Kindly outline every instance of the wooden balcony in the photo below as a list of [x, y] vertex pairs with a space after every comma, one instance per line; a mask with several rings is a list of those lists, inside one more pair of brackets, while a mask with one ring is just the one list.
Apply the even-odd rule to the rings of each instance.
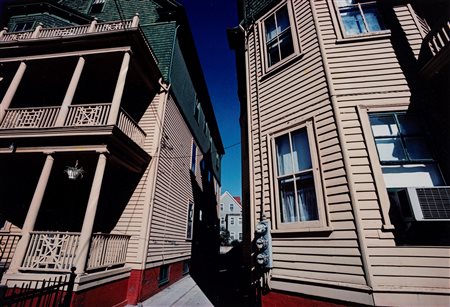
[[[44, 28], [40, 25], [33, 30], [21, 32], [7, 32], [7, 29], [0, 31], [0, 44], [4, 43], [9, 44], [23, 41], [49, 39], [60, 39], [85, 36], [85, 35], [102, 34], [110, 32], [137, 30], [141, 31], [139, 27], [139, 17], [134, 15], [133, 19], [127, 20], [123, 20], [99, 23], [95, 20], [89, 24], [83, 25], [65, 27], [49, 28]], [[146, 40], [144, 45], [149, 49], [154, 62], [157, 63], [157, 59], [150, 47], [150, 46]]]
[[[32, 272], [69, 272], [74, 265], [77, 250], [79, 243], [80, 233], [76, 232], [66, 232], [34, 231], [31, 234], [31, 238], [20, 270]], [[112, 267], [119, 267], [124, 265], [126, 261], [126, 255], [130, 236], [125, 235], [96, 233], [92, 235], [86, 268], [86, 271], [90, 271], [105, 270]]]
[[420, 70], [419, 74], [427, 78], [443, 71], [450, 61], [450, 21], [446, 20], [440, 26], [435, 28], [427, 34], [423, 41], [419, 60], [422, 66]]
[[[30, 129], [57, 128], [57, 119], [60, 111], [60, 107], [41, 107], [37, 108], [14, 108], [6, 109], [4, 120], [0, 124], [0, 130], [11, 129]], [[108, 119], [110, 112], [111, 104], [87, 104], [83, 105], [77, 105], [69, 106], [68, 114], [62, 127], [86, 127], [107, 126]], [[142, 148], [146, 137], [146, 134], [132, 118], [121, 108], [116, 125], [122, 132]]]

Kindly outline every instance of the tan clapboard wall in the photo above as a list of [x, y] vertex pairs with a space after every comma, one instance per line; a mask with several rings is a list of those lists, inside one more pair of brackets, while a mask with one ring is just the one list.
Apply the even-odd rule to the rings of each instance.
[[[141, 178], [134, 192], [122, 214], [113, 232], [131, 235], [127, 253], [127, 262], [134, 262], [138, 260], [139, 255], [137, 255], [139, 247], [139, 244], [142, 244], [142, 240], [138, 240], [142, 237], [142, 224], [144, 211], [144, 207], [150, 204], [144, 204], [147, 187], [150, 168], [151, 164], [149, 164]], [[144, 148], [148, 153], [152, 153], [157, 143], [155, 136], [156, 129], [159, 129], [158, 124], [157, 114], [160, 103], [160, 95], [156, 95], [138, 124], [143, 129], [147, 136], [144, 144]], [[153, 156], [150, 163], [155, 163], [154, 162]]]
[[[331, 296], [340, 299], [348, 300], [351, 295], [358, 296], [354, 301], [370, 303], [368, 296], [359, 296], [341, 288], [344, 284], [347, 289], [363, 289], [366, 284], [350, 201], [349, 191], [334, 117], [330, 101], [315, 28], [310, 6], [308, 1], [292, 1], [296, 23], [295, 27], [301, 42], [301, 56], [279, 71], [270, 75], [263, 75], [262, 69], [261, 48], [257, 24], [250, 32], [249, 41], [249, 70], [251, 99], [249, 125], [253, 150], [250, 154], [253, 161], [254, 180], [253, 187], [255, 200], [255, 215], [257, 220], [261, 209], [261, 191], [263, 191], [264, 214], [274, 222], [276, 213], [271, 211], [271, 202], [277, 197], [272, 194], [271, 186], [273, 180], [269, 173], [269, 160], [274, 161], [267, 143], [267, 134], [291, 125], [296, 121], [300, 124], [309, 118], [313, 120], [325, 202], [329, 213], [330, 225], [333, 229], [332, 233], [321, 232], [286, 234], [288, 233], [273, 233], [273, 248], [274, 266], [272, 273], [274, 277], [271, 282], [272, 288], [297, 292], [307, 291], [299, 281], [304, 280], [319, 286], [309, 290], [308, 294], [324, 295], [328, 290], [322, 290], [319, 285], [337, 287], [342, 290], [333, 290]], [[261, 136], [258, 131], [259, 121], [261, 125]]]
[[[372, 138], [367, 116], [357, 110], [362, 105], [404, 108], [409, 104], [411, 93], [390, 41], [390, 37], [354, 42], [336, 43], [338, 28], [330, 16], [335, 12], [329, 9], [329, 1], [315, 1], [319, 14], [320, 27], [325, 39], [325, 46], [340, 109], [340, 116], [343, 121], [346, 145], [351, 163], [351, 175], [354, 180], [360, 213], [373, 274], [374, 287], [400, 288], [404, 287], [421, 291], [447, 292], [450, 284], [450, 250], [446, 247], [407, 247], [395, 246], [392, 233], [382, 231], [383, 222], [380, 195], [384, 192], [376, 185], [374, 172], [371, 160], [378, 159], [375, 147], [370, 145]], [[419, 26], [412, 25], [414, 11], [406, 6], [393, 8], [403, 29], [408, 29], [405, 33], [416, 55], [420, 48], [418, 40], [420, 37]], [[403, 295], [399, 299], [414, 302], [413, 296]], [[384, 305], [394, 301], [377, 301]], [[433, 302], [442, 302], [442, 297]], [[390, 207], [387, 202], [383, 206]]]
[[[189, 257], [191, 253], [191, 242], [186, 240], [186, 232], [189, 201], [193, 201], [193, 190], [190, 176], [192, 136], [171, 95], [167, 103], [163, 128], [163, 146], [161, 147], [154, 200], [152, 204], [153, 208], [150, 233], [149, 247], [147, 257], [147, 263], [174, 262]], [[197, 148], [196, 171], [196, 179], [198, 183], [200, 177], [199, 163], [201, 156]]]

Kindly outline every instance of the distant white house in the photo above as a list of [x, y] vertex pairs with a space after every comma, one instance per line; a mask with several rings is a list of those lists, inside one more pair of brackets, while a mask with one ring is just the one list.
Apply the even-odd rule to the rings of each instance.
[[240, 197], [236, 197], [231, 195], [227, 190], [221, 195], [220, 202], [219, 216], [220, 218], [220, 227], [224, 227], [226, 229], [230, 232], [230, 242], [235, 240], [242, 241], [243, 236], [242, 231], [242, 206], [240, 202]]

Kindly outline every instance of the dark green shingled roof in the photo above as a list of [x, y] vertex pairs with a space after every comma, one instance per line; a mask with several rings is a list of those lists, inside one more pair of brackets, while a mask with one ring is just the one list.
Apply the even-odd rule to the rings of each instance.
[[166, 22], [162, 23], [157, 23], [146, 25], [141, 26], [142, 29], [151, 46], [154, 53], [158, 60], [158, 65], [160, 69], [161, 73], [165, 80], [169, 80], [169, 70], [174, 39], [175, 35], [176, 23], [174, 22]]
[[238, 0], [239, 4], [238, 6], [241, 10], [240, 14], [241, 18], [245, 18], [246, 19], [250, 22], [258, 18], [262, 15], [275, 4], [280, 2], [280, 0]]

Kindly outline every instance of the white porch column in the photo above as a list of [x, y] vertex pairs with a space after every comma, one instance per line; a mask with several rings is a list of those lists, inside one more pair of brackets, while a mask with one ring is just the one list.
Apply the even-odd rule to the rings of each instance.
[[116, 124], [118, 115], [119, 114], [120, 106], [127, 74], [129, 66], [130, 58], [130, 54], [127, 52], [125, 52], [120, 70], [119, 76], [116, 85], [113, 97], [109, 116], [108, 121], [108, 125], [112, 125]]
[[71, 79], [69, 86], [67, 90], [62, 104], [60, 109], [56, 123], [56, 126], [59, 127], [63, 126], [68, 113], [68, 108], [71, 104], [73, 100], [74, 95], [83, 69], [85, 61], [83, 57], [79, 57], [76, 67]]
[[11, 83], [9, 86], [7, 91], [1, 102], [0, 107], [0, 124], [5, 114], [6, 109], [8, 109], [12, 100], [21, 81], [27, 66], [25, 62], [21, 62]]
[[76, 269], [76, 273], [79, 274], [84, 273], [89, 250], [89, 246], [93, 228], [100, 192], [105, 169], [106, 163], [106, 156], [100, 153], [97, 165], [90, 193], [87, 207], [79, 240], [79, 244], [76, 253], [75, 263]]
[[52, 169], [54, 158], [49, 154], [48, 154], [43, 168], [28, 211], [21, 232], [22, 237], [18, 243], [15, 253], [10, 266], [9, 271], [13, 273], [17, 272], [23, 261], [30, 238], [30, 232], [34, 230], [35, 223], [41, 206], [42, 201], [47, 185], [50, 174]]

